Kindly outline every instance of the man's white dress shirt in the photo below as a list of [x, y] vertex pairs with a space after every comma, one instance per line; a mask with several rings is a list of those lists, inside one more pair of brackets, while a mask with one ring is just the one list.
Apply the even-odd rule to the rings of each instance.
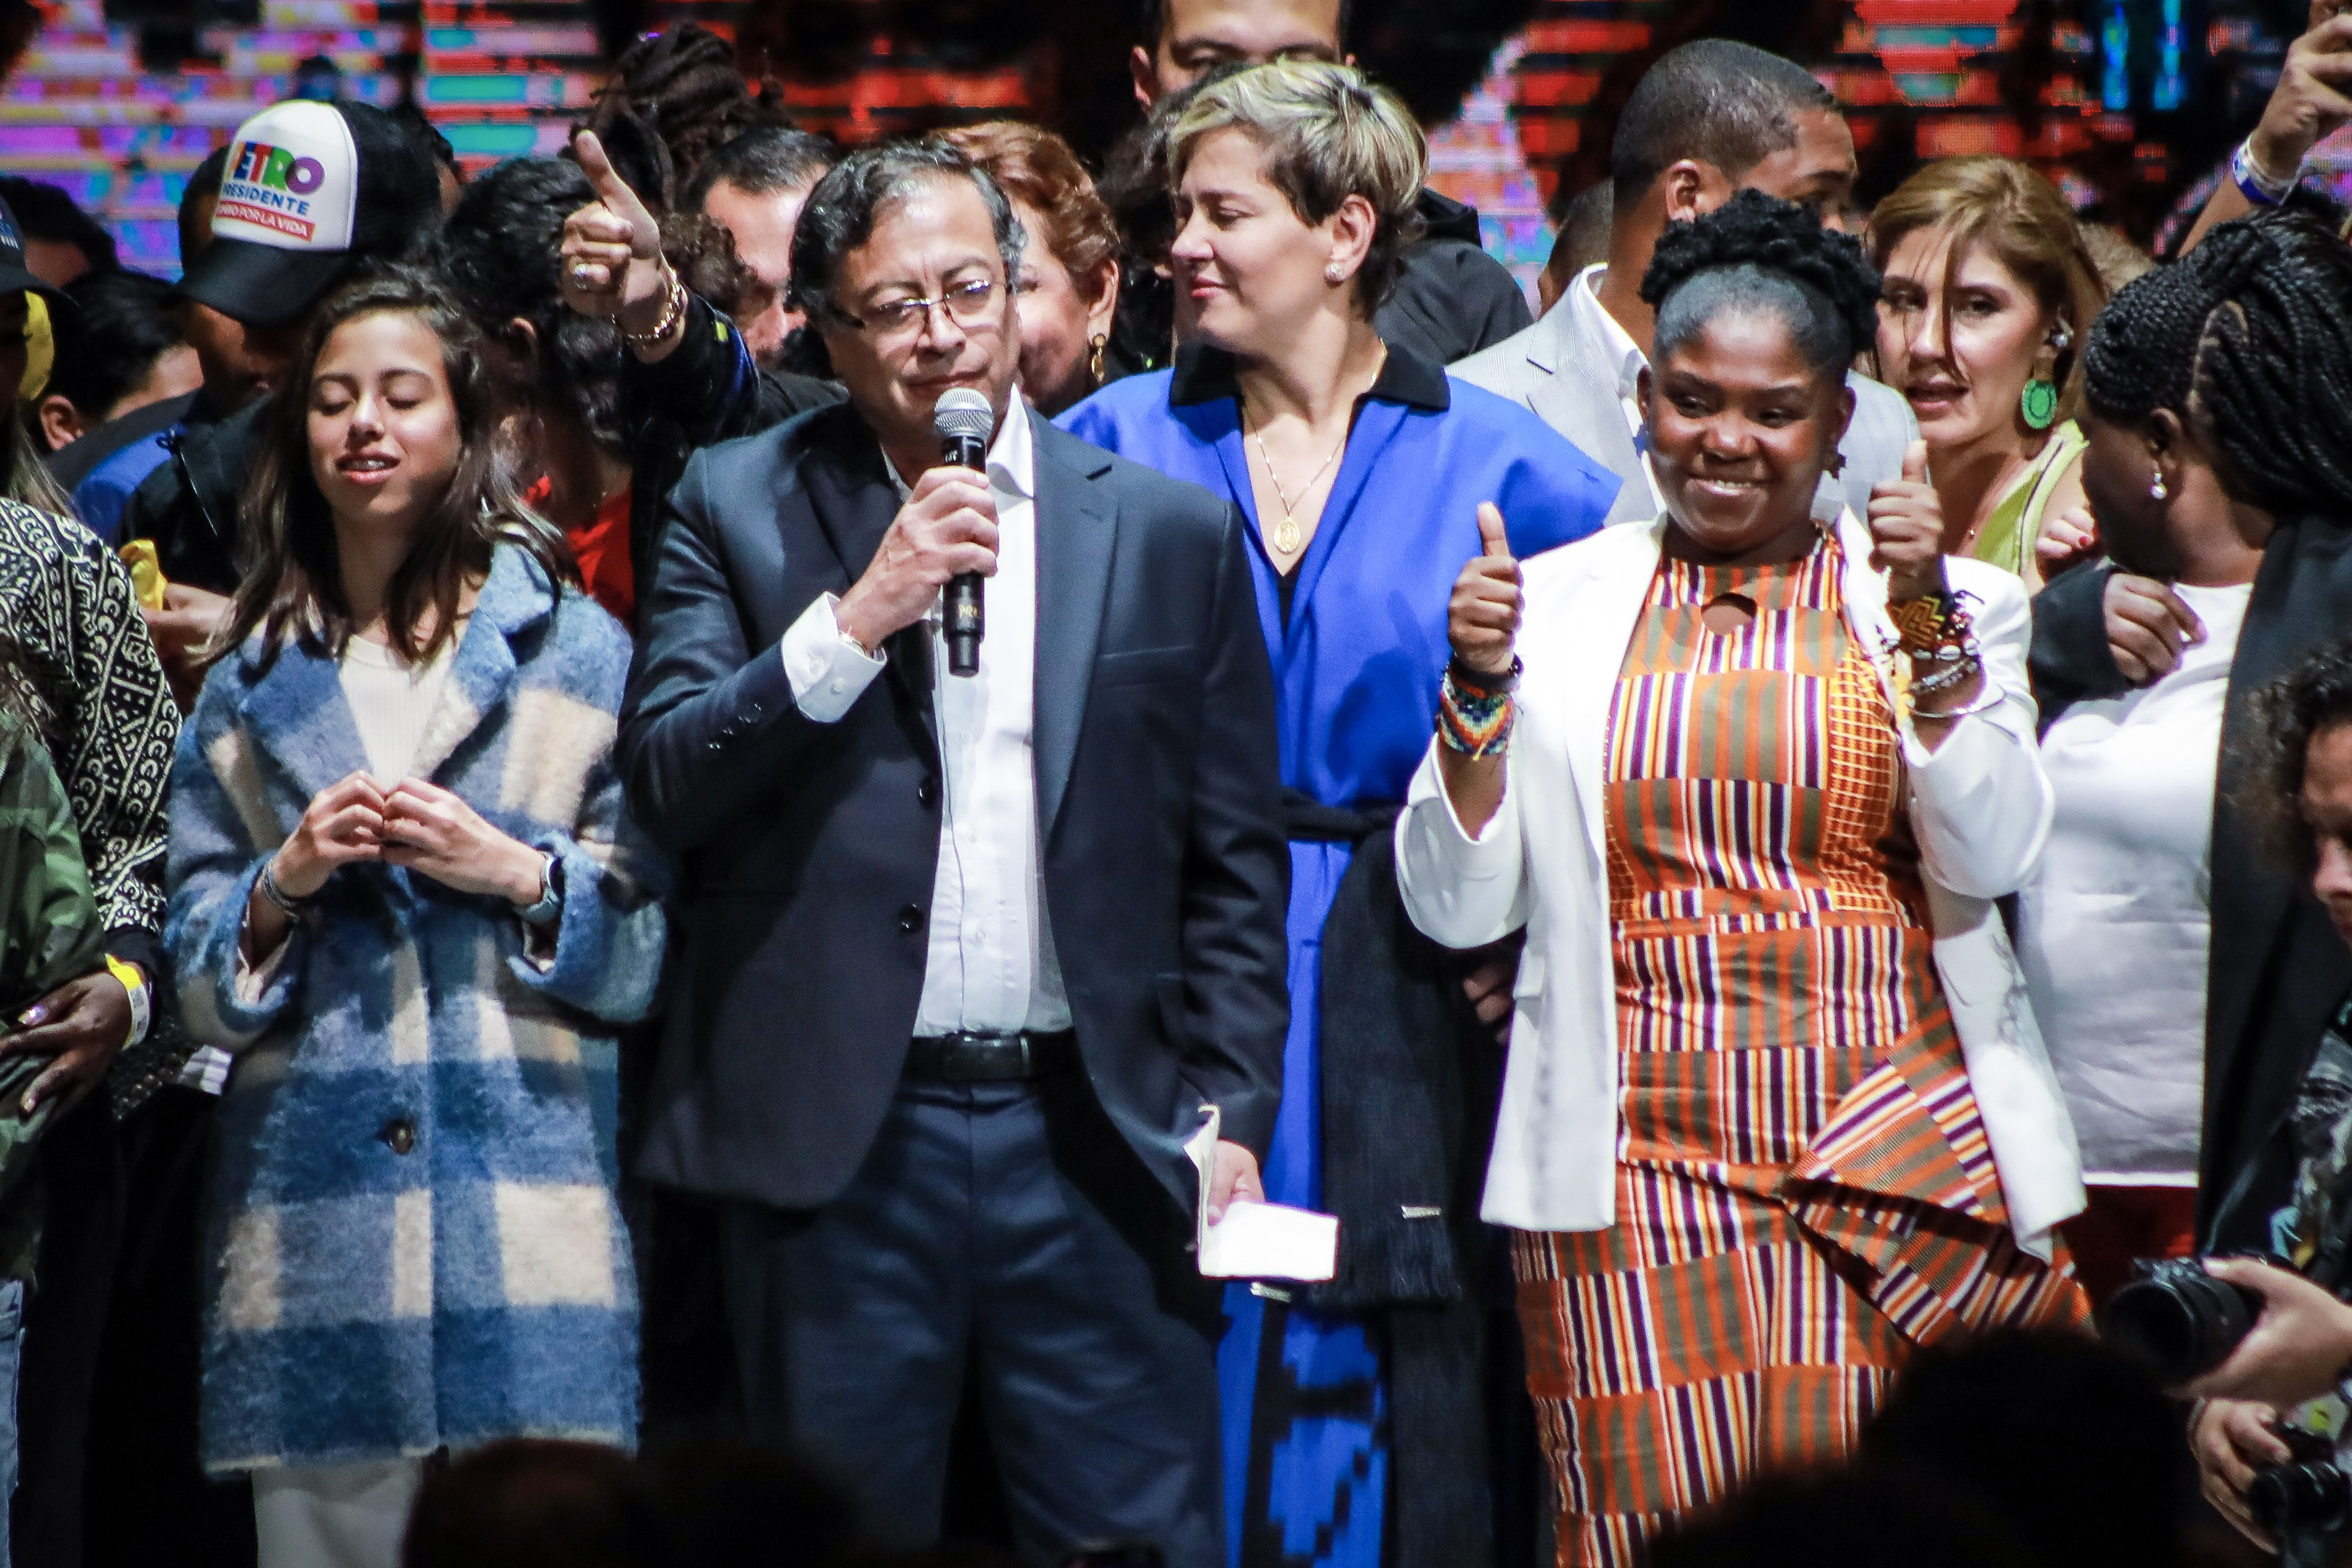
[[1647, 486], [1652, 507], [1647, 516], [1654, 517], [1665, 511], [1664, 498], [1649, 463], [1644, 413], [1639, 394], [1639, 375], [1648, 363], [1645, 355], [1625, 329], [1598, 299], [1597, 289], [1607, 270], [1606, 264], [1596, 264], [1581, 271], [1570, 286], [1566, 301], [1575, 327], [1601, 361], [1616, 370], [1616, 393], [1623, 419], [1639, 457], [1638, 470], [1641, 482]]
[[[987, 477], [1000, 528], [996, 573], [985, 582], [985, 630], [975, 676], [949, 675], [943, 627], [936, 610], [927, 620], [933, 643], [934, 699], [944, 771], [940, 852], [929, 918], [929, 953], [915, 1033], [1055, 1031], [1072, 1023], [1044, 908], [1034, 753], [1036, 541], [1034, 459], [1028, 413], [1017, 401], [1001, 423], [987, 455]], [[835, 614], [835, 596], [824, 595], [812, 604], [782, 637], [780, 649], [799, 710], [815, 722], [834, 723], [845, 715], [884, 667], [842, 635]], [[909, 486], [893, 472], [903, 502]]]

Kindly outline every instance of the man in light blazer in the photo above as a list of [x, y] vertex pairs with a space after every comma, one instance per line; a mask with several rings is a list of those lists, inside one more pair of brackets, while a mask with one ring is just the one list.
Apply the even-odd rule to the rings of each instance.
[[[1273, 691], [1236, 509], [1206, 492], [1095, 449], [1031, 414], [1014, 384], [1020, 339], [1012, 291], [1025, 238], [1001, 188], [951, 149], [917, 142], [860, 149], [820, 182], [798, 221], [791, 284], [850, 400], [694, 456], [672, 496], [620, 747], [637, 819], [688, 864], [677, 980], [643, 1131], [642, 1175], [720, 1200], [727, 1303], [752, 1424], [809, 1448], [854, 1488], [874, 1529], [919, 1542], [939, 1532], [950, 1434], [970, 1369], [1025, 1561], [1051, 1562], [1101, 1541], [1150, 1541], [1176, 1568], [1223, 1563], [1215, 1343], [1219, 1294], [1190, 1253], [1198, 1178], [1184, 1145], [1219, 1111], [1209, 1218], [1259, 1188], [1256, 1163], [1272, 1137], [1286, 1028], [1287, 859]], [[982, 393], [995, 415], [983, 473], [942, 466], [933, 405], [957, 387]], [[952, 674], [935, 611], [946, 581], [982, 574], [986, 623], [976, 674]]]
[[[1635, 383], [1646, 361], [1655, 318], [1638, 292], [1656, 240], [1667, 223], [1696, 219], [1748, 186], [1835, 214], [1851, 193], [1857, 168], [1853, 138], [1829, 91], [1800, 67], [1764, 51], [1727, 40], [1706, 39], [1674, 49], [1653, 65], [1628, 100], [1612, 145], [1613, 206], [1610, 261], [1576, 276], [1546, 315], [1507, 340], [1453, 364], [1450, 374], [1523, 403], [1624, 481], [1607, 522], [1647, 521], [1664, 508], [1643, 463]], [[1832, 517], [1842, 505], [1864, 517], [1873, 485], [1900, 476], [1904, 453], [1919, 434], [1916, 420], [1898, 392], [1865, 377], [1851, 374], [1856, 409], [1841, 448], [1843, 472], [1823, 478], [1815, 511]]]

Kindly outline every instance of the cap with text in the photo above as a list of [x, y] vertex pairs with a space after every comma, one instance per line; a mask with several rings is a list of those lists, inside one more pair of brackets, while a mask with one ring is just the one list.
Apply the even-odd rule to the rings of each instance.
[[237, 128], [212, 220], [212, 241], [190, 265], [178, 292], [248, 325], [277, 326], [293, 322], [363, 256], [398, 255], [437, 225], [440, 214], [437, 172], [394, 120], [370, 105], [296, 100], [275, 105]]

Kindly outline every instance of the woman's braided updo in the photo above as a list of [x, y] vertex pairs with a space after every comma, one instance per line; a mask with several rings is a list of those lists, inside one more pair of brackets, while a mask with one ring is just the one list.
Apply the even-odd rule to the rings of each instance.
[[1658, 311], [1652, 360], [1662, 362], [1723, 311], [1768, 311], [1785, 321], [1801, 353], [1816, 371], [1836, 371], [1841, 377], [1857, 352], [1875, 340], [1880, 278], [1856, 239], [1824, 229], [1815, 213], [1751, 188], [1738, 192], [1725, 205], [1691, 222], [1666, 225], [1641, 285], [1641, 298]]
[[2219, 454], [2218, 475], [2232, 497], [2278, 515], [2352, 515], [2352, 251], [2324, 223], [2302, 212], [2283, 208], [2218, 226], [2181, 259], [2125, 287], [2095, 320], [2085, 346], [2085, 398], [2093, 413], [2110, 423], [2138, 429], [2160, 409], [2173, 412]]

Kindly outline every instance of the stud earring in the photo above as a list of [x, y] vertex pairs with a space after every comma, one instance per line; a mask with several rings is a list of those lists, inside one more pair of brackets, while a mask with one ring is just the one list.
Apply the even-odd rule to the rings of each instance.
[[1337, 285], [1342, 281], [1342, 273], [1337, 266], [1326, 267], [1324, 274], [1327, 283]]
[[2161, 502], [2168, 498], [2168, 491], [2160, 471], [2154, 476], [2149, 490], [2150, 498]]

